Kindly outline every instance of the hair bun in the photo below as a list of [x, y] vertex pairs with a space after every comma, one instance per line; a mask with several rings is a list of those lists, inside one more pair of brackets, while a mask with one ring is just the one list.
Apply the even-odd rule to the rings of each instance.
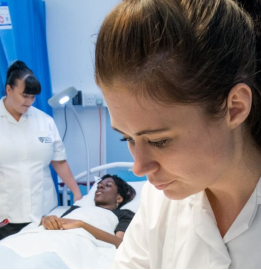
[[259, 86], [261, 83], [261, 0], [237, 0], [237, 4], [238, 2], [242, 7], [251, 17], [254, 23], [256, 38], [256, 44], [257, 62], [257, 82]]
[[27, 66], [23, 61], [18, 60], [16, 61], [11, 65], [9, 67], [7, 73], [7, 77], [8, 79], [10, 75], [13, 71], [18, 70], [24, 70], [24, 71], [28, 70], [29, 72], [33, 74], [33, 73]]

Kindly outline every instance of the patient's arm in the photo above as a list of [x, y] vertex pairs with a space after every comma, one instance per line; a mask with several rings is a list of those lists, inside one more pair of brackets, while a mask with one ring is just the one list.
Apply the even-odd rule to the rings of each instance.
[[121, 243], [123, 238], [124, 232], [117, 232], [116, 235], [113, 235], [97, 228], [91, 225], [80, 220], [76, 220], [63, 218], [59, 218], [56, 216], [47, 216], [42, 218], [41, 224], [48, 230], [64, 230], [76, 228], [82, 228], [91, 233], [96, 239], [115, 245], [117, 249], [118, 247]]
[[125, 233], [126, 232], [121, 231], [117, 231], [115, 235], [120, 238], [123, 239], [123, 237]]
[[118, 248], [122, 241], [122, 238], [116, 235], [113, 235], [97, 228], [91, 225], [80, 220], [75, 220], [71, 219], [61, 218], [62, 228], [66, 230], [68, 229], [77, 228], [82, 228], [89, 232], [90, 233], [97, 239], [114, 245]]

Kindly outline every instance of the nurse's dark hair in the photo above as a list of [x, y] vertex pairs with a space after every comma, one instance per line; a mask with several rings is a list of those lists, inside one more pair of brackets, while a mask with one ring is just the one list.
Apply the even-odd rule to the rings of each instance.
[[116, 175], [113, 175], [107, 174], [101, 177], [101, 181], [107, 178], [112, 178], [117, 187], [118, 193], [123, 199], [123, 201], [119, 204], [118, 208], [122, 207], [124, 205], [129, 202], [133, 200], [136, 195], [136, 192], [134, 188], [121, 178]]
[[25, 86], [24, 92], [23, 93], [31, 95], [36, 95], [40, 94], [41, 90], [41, 86], [39, 81], [38, 80], [34, 75], [34, 74], [30, 68], [28, 68], [26, 64], [22, 61], [17, 60], [11, 65], [9, 67], [7, 71], [6, 83], [5, 86], [9, 85], [12, 87], [16, 86], [17, 79], [24, 80]]
[[230, 91], [237, 83], [245, 83], [251, 88], [253, 98], [251, 111], [246, 122], [255, 141], [261, 148], [261, 54], [260, 31], [261, 5], [260, 0], [247, 0], [243, 1], [219, 0], [123, 0], [105, 19], [100, 29], [97, 39], [95, 57], [95, 77], [97, 84], [109, 87], [118, 82], [127, 84], [134, 95], [151, 97], [156, 101], [168, 104], [174, 103], [199, 105], [204, 108], [207, 114], [217, 119], [222, 118], [227, 110], [226, 101]]

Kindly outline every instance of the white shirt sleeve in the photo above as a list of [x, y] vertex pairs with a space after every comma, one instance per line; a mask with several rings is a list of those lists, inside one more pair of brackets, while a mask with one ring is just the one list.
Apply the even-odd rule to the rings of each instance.
[[[112, 268], [117, 268], [121, 269], [128, 268], [134, 269], [138, 268], [142, 268], [146, 269], [150, 268], [149, 258], [147, 237], [146, 230], [146, 215], [144, 206], [141, 201], [141, 206], [135, 215], [133, 219], [124, 236], [124, 240], [119, 247], [116, 253], [114, 261]], [[145, 191], [144, 191], [146, 184], [145, 184], [141, 194], [141, 198], [145, 197], [144, 195]]]
[[52, 160], [55, 161], [66, 160], [66, 157], [65, 148], [60, 136], [57, 128], [55, 123], [53, 119], [52, 120], [52, 129], [54, 141], [53, 145], [54, 149], [53, 157]]

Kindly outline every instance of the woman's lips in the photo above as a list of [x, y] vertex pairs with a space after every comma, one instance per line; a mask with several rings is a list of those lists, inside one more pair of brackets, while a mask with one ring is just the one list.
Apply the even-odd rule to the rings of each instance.
[[164, 184], [156, 185], [154, 186], [159, 190], [163, 190], [167, 188], [170, 184], [174, 182], [173, 180], [172, 182]]

